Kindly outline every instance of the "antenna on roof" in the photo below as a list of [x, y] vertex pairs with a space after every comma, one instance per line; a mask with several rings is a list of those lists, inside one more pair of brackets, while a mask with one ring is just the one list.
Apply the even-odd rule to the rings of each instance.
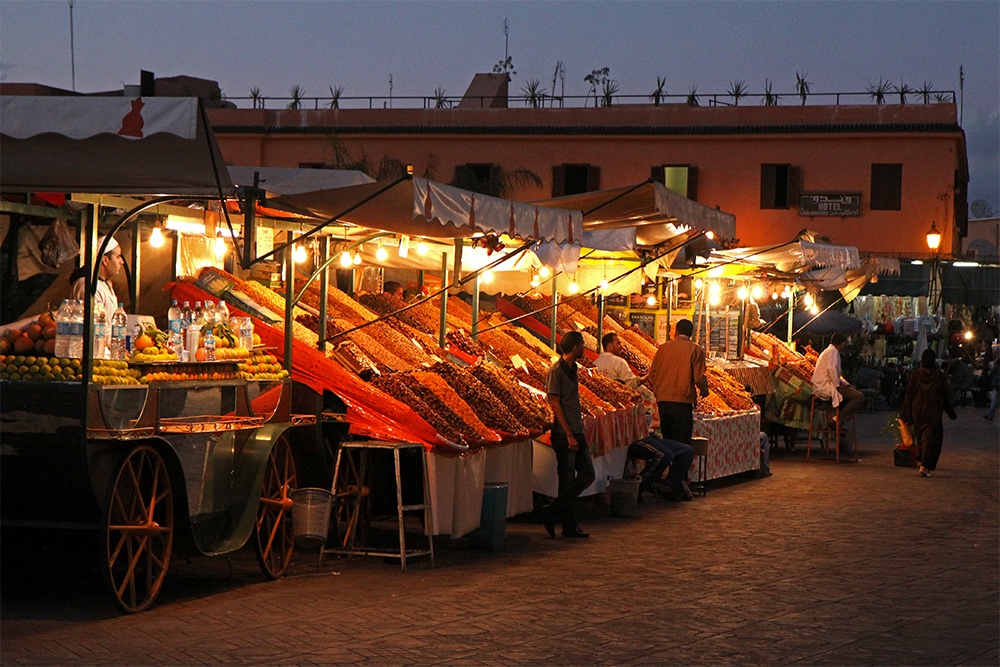
[[72, 86], [72, 90], [76, 92], [75, 83], [75, 58], [74, 35], [73, 12], [74, 0], [69, 0], [68, 4], [69, 6], [70, 27], [71, 49], [71, 66]]

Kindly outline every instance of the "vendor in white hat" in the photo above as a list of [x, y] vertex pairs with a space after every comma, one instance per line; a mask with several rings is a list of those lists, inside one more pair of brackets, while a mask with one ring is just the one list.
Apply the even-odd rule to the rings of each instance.
[[[107, 350], [110, 344], [111, 330], [110, 321], [118, 306], [118, 298], [109, 280], [117, 275], [123, 266], [124, 262], [119, 245], [115, 239], [111, 236], [104, 254], [100, 259], [98, 274], [99, 278], [96, 290], [96, 299], [102, 304], [109, 324], [106, 328], [104, 350], [95, 350], [93, 355], [97, 358], [107, 358]], [[85, 286], [85, 271], [78, 269], [71, 276], [72, 283], [71, 298], [86, 301]], [[102, 236], [98, 240], [97, 247], [99, 250], [106, 237]]]

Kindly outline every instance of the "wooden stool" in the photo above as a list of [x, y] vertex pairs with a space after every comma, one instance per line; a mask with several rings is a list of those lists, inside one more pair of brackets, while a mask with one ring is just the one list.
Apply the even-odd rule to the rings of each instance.
[[[839, 407], [833, 409], [832, 402], [828, 399], [824, 399], [813, 394], [811, 399], [810, 418], [810, 425], [807, 443], [807, 461], [810, 457], [811, 445], [814, 434], [823, 436], [824, 456], [828, 456], [829, 442], [829, 435], [833, 435], [835, 439], [835, 449], [836, 461], [840, 461], [839, 448], [840, 422], [839, 417], [840, 412]], [[825, 424], [818, 429], [815, 425], [815, 416], [818, 411]], [[835, 414], [838, 418], [830, 428], [831, 413]]]
[[706, 484], [707, 478], [708, 439], [703, 437], [692, 437], [691, 445], [698, 462], [697, 467], [699, 475], [699, 481], [695, 486], [699, 495], [704, 497], [707, 493], [707, 488]]

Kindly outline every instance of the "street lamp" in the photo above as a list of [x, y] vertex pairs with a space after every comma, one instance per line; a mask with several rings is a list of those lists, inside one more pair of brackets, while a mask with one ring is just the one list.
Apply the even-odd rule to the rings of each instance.
[[927, 244], [930, 251], [932, 260], [931, 271], [928, 294], [928, 305], [932, 314], [937, 312], [937, 305], [938, 295], [936, 294], [937, 288], [938, 258], [938, 251], [941, 241], [941, 233], [936, 227], [935, 221], [932, 221], [932, 225], [926, 235]]
[[931, 252], [935, 252], [939, 249], [941, 241], [941, 234], [936, 227], [936, 222], [932, 221], [932, 225], [926, 236], [927, 244]]

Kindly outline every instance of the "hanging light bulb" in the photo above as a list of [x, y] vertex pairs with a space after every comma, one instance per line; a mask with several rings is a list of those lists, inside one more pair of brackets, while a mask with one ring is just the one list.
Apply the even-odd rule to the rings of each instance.
[[701, 278], [697, 278], [695, 282], [695, 286], [696, 290], [701, 290], [704, 284], [703, 280]]
[[607, 291], [609, 287], [609, 284], [607, 279], [603, 279], [600, 284], [600, 291], [603, 292]]
[[749, 296], [749, 292], [745, 286], [741, 286], [738, 291], [738, 297], [741, 299], [745, 299]]
[[482, 282], [489, 283], [493, 280], [493, 274], [491, 270], [486, 270], [480, 275]]
[[359, 250], [354, 256], [352, 261], [354, 265], [360, 265], [362, 262], [362, 256]]
[[428, 247], [426, 243], [420, 240], [417, 245], [417, 252], [421, 255], [425, 255], [428, 251]]
[[568, 291], [572, 294], [574, 294], [578, 292], [579, 288], [578, 283], [574, 280], [569, 284], [568, 289]]
[[720, 296], [717, 294], [711, 294], [708, 300], [710, 305], [718, 305], [720, 302]]
[[777, 291], [773, 291], [771, 296], [772, 300], [777, 300], [779, 296], [778, 292]]
[[714, 238], [714, 232], [712, 231], [707, 231], [706, 234], [706, 238], [710, 240], [713, 240]]
[[152, 246], [158, 248], [164, 245], [164, 238], [162, 232], [161, 225], [157, 223], [152, 232], [149, 241]]
[[819, 310], [818, 305], [814, 304], [809, 308], [809, 312], [813, 315], [818, 315], [820, 311]]
[[293, 258], [295, 263], [301, 263], [305, 261], [307, 257], [307, 254], [304, 245], [295, 245], [293, 252]]
[[386, 260], [388, 256], [387, 252], [380, 242], [376, 251], [376, 259], [381, 262]]
[[[221, 235], [218, 235], [215, 241], [214, 246], [214, 252], [216, 256], [220, 258], [225, 256], [227, 252], [227, 248], [224, 240]], [[162, 243], [162, 237], [161, 239], [161, 245]]]
[[539, 274], [541, 278], [546, 278], [550, 275], [550, 271], [548, 267], [546, 266], [542, 266], [539, 270]]
[[538, 281], [537, 276], [533, 276], [533, 278], [530, 283], [533, 288], [537, 288], [540, 284], [539, 279]]
[[718, 283], [711, 283], [709, 289], [710, 295], [718, 297], [720, 293], [720, 287]]
[[806, 293], [804, 297], [804, 302], [806, 306], [807, 307], [808, 307], [812, 306], [814, 302], [812, 297], [810, 293]]
[[790, 298], [791, 294], [791, 293], [787, 287], [784, 287], [780, 295], [781, 297], [786, 299]]
[[759, 285], [755, 285], [752, 289], [751, 294], [755, 300], [759, 300], [763, 295], [763, 288]]
[[345, 248], [340, 257], [340, 262], [341, 266], [345, 267], [350, 267], [352, 263], [352, 258], [350, 252]]
[[656, 299], [655, 295], [650, 294], [647, 298], [646, 302], [648, 306], [654, 306], [656, 303]]

